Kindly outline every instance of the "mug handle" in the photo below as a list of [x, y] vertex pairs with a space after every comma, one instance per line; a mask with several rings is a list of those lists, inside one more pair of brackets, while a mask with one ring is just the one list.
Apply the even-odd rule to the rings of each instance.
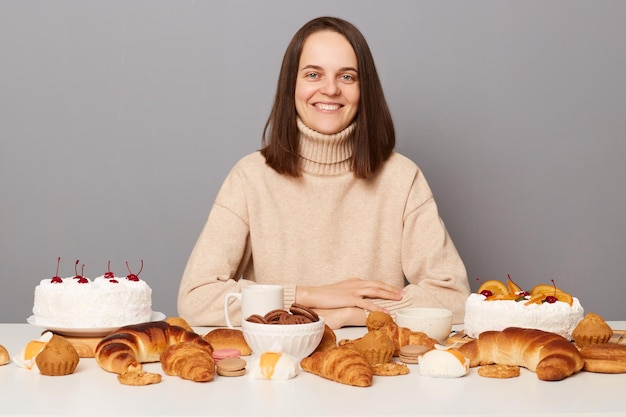
[[227, 293], [224, 300], [224, 312], [225, 318], [228, 328], [234, 328], [230, 320], [229, 313], [229, 302], [230, 298], [237, 298], [241, 303], [241, 293]]

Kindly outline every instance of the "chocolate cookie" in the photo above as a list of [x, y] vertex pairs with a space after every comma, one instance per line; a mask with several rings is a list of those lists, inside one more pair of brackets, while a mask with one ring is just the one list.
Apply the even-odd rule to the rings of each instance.
[[312, 322], [316, 322], [320, 319], [319, 318], [318, 314], [314, 311], [300, 304], [295, 303], [293, 304], [292, 304], [290, 308], [290, 312], [295, 315], [300, 315], [309, 318]]

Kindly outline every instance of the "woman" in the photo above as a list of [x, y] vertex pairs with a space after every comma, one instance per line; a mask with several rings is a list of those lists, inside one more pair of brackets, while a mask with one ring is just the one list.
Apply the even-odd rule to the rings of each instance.
[[[285, 289], [285, 308], [296, 302], [315, 309], [331, 328], [364, 324], [369, 311], [390, 311], [409, 306], [445, 307], [453, 310], [455, 322], [461, 322], [469, 286], [464, 266], [439, 216], [435, 201], [423, 174], [413, 162], [394, 152], [395, 138], [393, 124], [367, 42], [357, 28], [342, 19], [323, 17], [308, 22], [294, 36], [286, 51], [281, 68], [275, 101], [263, 134], [263, 149], [239, 160], [223, 183], [210, 214], [190, 257], [182, 278], [178, 300], [179, 314], [193, 325], [224, 326], [223, 300], [226, 293], [240, 291], [243, 286], [265, 283], [282, 284]], [[242, 319], [234, 306], [231, 319]]]

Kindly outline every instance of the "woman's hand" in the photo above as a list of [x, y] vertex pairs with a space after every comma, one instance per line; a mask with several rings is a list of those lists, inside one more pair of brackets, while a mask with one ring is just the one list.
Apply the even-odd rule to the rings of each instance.
[[351, 278], [328, 285], [318, 286], [298, 286], [296, 290], [296, 302], [311, 308], [318, 309], [336, 309], [356, 307], [362, 310], [377, 311], [387, 311], [383, 308], [378, 306], [371, 299], [381, 299], [398, 301], [402, 299], [402, 290], [380, 281], [370, 280], [365, 280], [358, 278]]
[[346, 326], [366, 326], [366, 315], [364, 309], [353, 307], [346, 307], [348, 308], [328, 309], [313, 309], [320, 316], [324, 318], [324, 323], [334, 330]]

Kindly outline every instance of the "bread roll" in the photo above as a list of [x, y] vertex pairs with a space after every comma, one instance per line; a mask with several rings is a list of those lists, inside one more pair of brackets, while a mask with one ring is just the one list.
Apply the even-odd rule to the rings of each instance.
[[481, 333], [478, 338], [467, 343], [459, 348], [462, 354], [470, 359], [470, 367], [493, 364], [522, 366], [537, 374], [538, 379], [552, 381], [561, 380], [581, 370], [584, 364], [583, 357], [572, 343], [559, 335], [539, 330], [510, 327], [501, 331], [489, 331]]
[[621, 345], [609, 343], [601, 344], [588, 345], [581, 348], [580, 352], [585, 362], [583, 369], [590, 372], [605, 373], [626, 373], [626, 345]]
[[237, 329], [221, 328], [212, 330], [202, 337], [203, 339], [211, 344], [214, 350], [223, 349], [235, 349], [239, 350], [241, 356], [247, 356], [251, 355], [252, 351], [245, 339], [241, 330]]

